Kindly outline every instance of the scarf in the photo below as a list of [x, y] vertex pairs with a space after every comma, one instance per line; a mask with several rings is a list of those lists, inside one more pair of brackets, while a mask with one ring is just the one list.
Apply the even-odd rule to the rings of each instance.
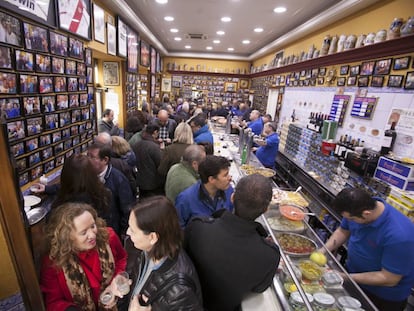
[[[68, 263], [63, 269], [67, 285], [72, 296], [74, 303], [84, 311], [97, 311], [96, 307], [92, 297], [92, 293], [89, 282], [81, 265], [75, 260]], [[109, 244], [103, 247], [98, 247], [99, 258], [100, 262], [102, 277], [100, 292], [101, 292], [110, 284], [115, 269], [114, 258], [111, 250]], [[109, 310], [116, 311], [117, 309], [116, 305], [110, 309], [106, 308], [99, 302], [98, 310]]]

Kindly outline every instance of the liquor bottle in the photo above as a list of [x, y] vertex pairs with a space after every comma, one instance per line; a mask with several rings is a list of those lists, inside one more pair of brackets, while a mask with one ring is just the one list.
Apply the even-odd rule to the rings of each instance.
[[242, 152], [241, 158], [241, 162], [242, 166], [244, 164], [246, 164], [247, 156], [247, 146], [245, 145]]
[[385, 130], [382, 144], [381, 151], [380, 150], [381, 155], [387, 155], [393, 148], [397, 134], [395, 130], [396, 122], [392, 122], [390, 129], [386, 130]]

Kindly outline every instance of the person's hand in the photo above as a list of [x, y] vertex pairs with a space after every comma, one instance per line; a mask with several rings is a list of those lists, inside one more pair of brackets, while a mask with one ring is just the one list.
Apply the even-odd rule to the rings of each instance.
[[[147, 306], [141, 306], [139, 302], [138, 297], [136, 294], [131, 301], [129, 308], [130, 311], [150, 311], [152, 310], [151, 305]], [[142, 299], [145, 301], [149, 300], [148, 299], [145, 295], [142, 295]]]
[[[126, 278], [118, 273], [113, 279], [111, 283], [107, 288], [108, 289], [116, 296], [120, 298], [124, 298], [122, 297], [126, 294], [124, 293], [123, 293], [119, 290], [119, 286], [117, 284], [117, 280], [120, 278]], [[129, 279], [128, 280], [129, 285], [132, 285], [132, 281], [133, 280]]]
[[30, 191], [33, 193], [39, 194], [40, 193], [44, 193], [45, 191], [45, 185], [40, 183], [36, 183], [34, 184], [30, 187]]
[[253, 152], [254, 152], [259, 148], [255, 147], [252, 147], [251, 150]]
[[165, 141], [165, 143], [170, 144], [171, 144], [171, 139], [169, 138], [168, 137]]

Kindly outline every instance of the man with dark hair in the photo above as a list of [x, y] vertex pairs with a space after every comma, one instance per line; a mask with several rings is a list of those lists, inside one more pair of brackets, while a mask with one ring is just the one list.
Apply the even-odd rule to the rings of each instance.
[[165, 191], [167, 198], [171, 200], [174, 204], [177, 195], [187, 188], [198, 181], [198, 168], [200, 164], [206, 157], [206, 153], [203, 146], [195, 145], [194, 144], [187, 147], [184, 152], [181, 162], [173, 165], [169, 170], [166, 178]]
[[111, 135], [119, 135], [120, 131], [117, 125], [113, 123], [114, 117], [114, 111], [110, 109], [105, 109], [103, 113], [103, 117], [98, 122], [98, 133], [104, 132], [108, 132]]
[[101, 181], [111, 191], [112, 195], [110, 205], [110, 214], [109, 219], [106, 219], [108, 226], [112, 227], [119, 236], [124, 235], [128, 226], [128, 221], [131, 204], [135, 201], [130, 185], [124, 174], [110, 164], [111, 152], [111, 148], [109, 145], [100, 143], [93, 143], [88, 149], [87, 154]]
[[206, 118], [204, 114], [200, 113], [189, 121], [191, 127], [193, 132], [194, 142], [196, 143], [207, 142], [212, 144], [214, 143], [213, 136], [210, 131], [206, 122]]
[[257, 148], [256, 147], [252, 150], [256, 150], [256, 156], [258, 159], [265, 167], [273, 169], [275, 168], [275, 161], [278, 151], [279, 141], [279, 137], [276, 131], [276, 123], [269, 122], [264, 125], [263, 133], [265, 137], [265, 141], [259, 140], [255, 140], [255, 143], [261, 147]]
[[340, 227], [330, 237], [325, 246], [330, 251], [334, 251], [347, 241], [348, 253], [346, 267], [352, 279], [357, 282], [379, 310], [404, 310], [414, 282], [414, 224], [404, 215], [380, 198], [371, 198], [369, 194], [360, 188], [346, 188], [339, 193], [333, 203], [334, 210], [343, 217]]
[[230, 184], [231, 180], [231, 176], [229, 172], [230, 163], [228, 159], [218, 156], [208, 155], [205, 160], [200, 163], [198, 170], [200, 177], [200, 181], [181, 192], [177, 197], [175, 203], [181, 226], [185, 227], [189, 221], [194, 216], [208, 216], [220, 209], [233, 210], [233, 206], [230, 200], [231, 195], [233, 192], [233, 188]]
[[279, 263], [280, 257], [279, 250], [275, 244], [266, 240], [267, 232], [255, 219], [266, 211], [272, 197], [272, 187], [269, 179], [259, 174], [253, 174], [240, 179], [232, 196], [235, 213], [224, 210], [218, 211], [210, 217], [195, 217], [188, 225], [185, 231], [185, 238], [184, 247], [192, 260], [198, 272], [203, 291], [203, 297], [204, 307], [209, 310], [219, 311], [238, 310], [244, 297], [250, 293], [259, 293], [265, 291], [271, 284]]

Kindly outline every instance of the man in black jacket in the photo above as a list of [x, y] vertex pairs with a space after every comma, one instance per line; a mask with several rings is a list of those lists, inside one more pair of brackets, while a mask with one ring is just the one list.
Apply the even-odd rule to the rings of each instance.
[[223, 210], [218, 211], [209, 218], [195, 218], [186, 226], [184, 246], [195, 266], [199, 276], [202, 287], [204, 305], [207, 310], [222, 311], [238, 310], [246, 295], [253, 292], [259, 293], [267, 289], [271, 284], [280, 260], [280, 252], [276, 245], [266, 240], [267, 233], [261, 225], [254, 220], [265, 212], [272, 197], [272, 189], [269, 179], [257, 174], [253, 174], [242, 178], [238, 183], [232, 198], [236, 214]]

